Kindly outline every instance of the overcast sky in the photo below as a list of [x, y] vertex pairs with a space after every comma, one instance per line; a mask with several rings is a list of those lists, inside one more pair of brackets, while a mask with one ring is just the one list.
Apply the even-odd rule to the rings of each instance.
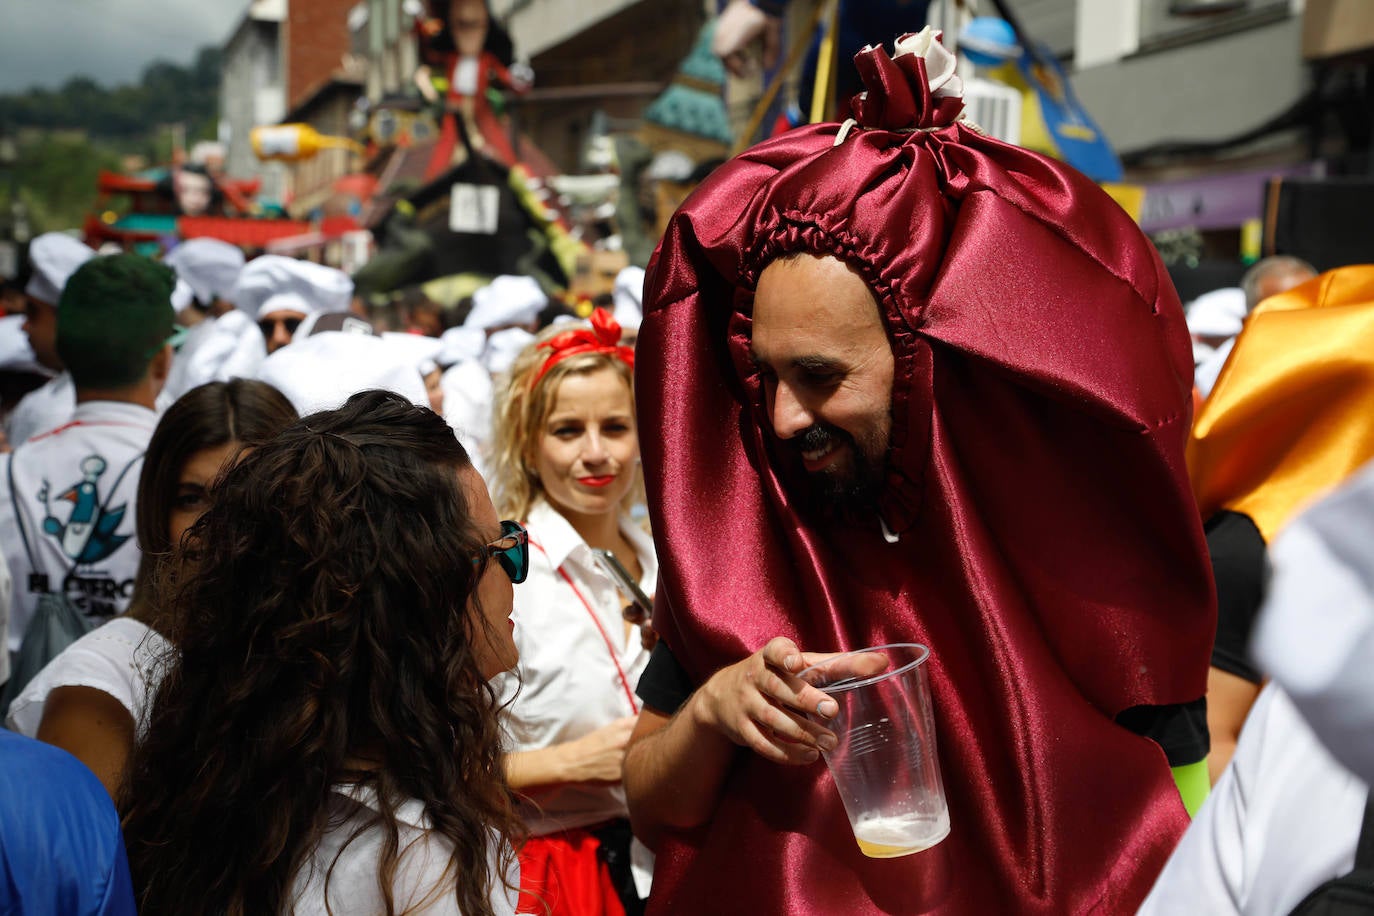
[[35, 0], [0, 0], [0, 93], [26, 89], [33, 84], [56, 89], [72, 76], [86, 75], [107, 86], [136, 82], [147, 64], [160, 58], [184, 65], [192, 61], [198, 49], [207, 44], [222, 45], [249, 4], [246, 0]]

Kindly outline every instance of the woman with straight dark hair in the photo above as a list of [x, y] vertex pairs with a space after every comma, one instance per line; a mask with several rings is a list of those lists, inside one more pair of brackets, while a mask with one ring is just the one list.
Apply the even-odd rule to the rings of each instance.
[[135, 523], [141, 554], [129, 611], [76, 641], [45, 667], [11, 704], [6, 722], [10, 728], [67, 750], [88, 766], [115, 796], [157, 677], [159, 659], [171, 648], [166, 638], [173, 629], [165, 603], [157, 599], [158, 583], [166, 577], [182, 535], [206, 508], [214, 480], [242, 449], [264, 442], [297, 418], [294, 408], [275, 388], [257, 381], [239, 379], [202, 385], [184, 394], [163, 415], [149, 443], [139, 482]]
[[519, 830], [503, 775], [496, 695], [487, 680], [517, 661], [511, 631], [512, 583], [523, 579], [529, 556], [522, 527], [499, 521], [481, 478], [442, 418], [393, 394], [373, 390], [352, 397], [342, 408], [310, 415], [243, 457], [222, 479], [212, 505], [188, 535], [189, 562], [170, 602], [178, 659], [164, 675], [124, 789], [125, 835], [141, 913], [311, 914], [344, 913], [509, 914], [514, 910], [514, 852], [509, 839]]

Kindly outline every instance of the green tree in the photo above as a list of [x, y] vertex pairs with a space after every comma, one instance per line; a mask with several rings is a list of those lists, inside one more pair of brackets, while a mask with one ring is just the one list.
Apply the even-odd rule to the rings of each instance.
[[[46, 135], [18, 145], [18, 161], [15, 168], [16, 184], [29, 210], [31, 227], [34, 233], [80, 227], [96, 202], [98, 173], [103, 169], [117, 171], [121, 157], [115, 149], [73, 137]], [[0, 198], [8, 205], [9, 187], [0, 186]]]
[[83, 76], [74, 77], [57, 91], [34, 87], [25, 92], [0, 95], [0, 124], [11, 128], [80, 129], [98, 137], [125, 140], [149, 134], [166, 123], [185, 122], [190, 136], [205, 136], [217, 119], [221, 55], [218, 47], [202, 47], [188, 67], [164, 60], [151, 62], [144, 70], [137, 85], [106, 88]]

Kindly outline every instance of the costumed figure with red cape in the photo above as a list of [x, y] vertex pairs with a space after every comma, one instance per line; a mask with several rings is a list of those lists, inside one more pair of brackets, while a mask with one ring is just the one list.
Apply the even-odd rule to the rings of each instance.
[[[1180, 788], [1206, 773], [1205, 689], [1216, 604], [1202, 530], [1183, 460], [1191, 416], [1191, 347], [1181, 307], [1157, 253], [1132, 220], [1093, 183], [1064, 163], [989, 138], [961, 118], [961, 86], [952, 57], [929, 30], [855, 58], [866, 91], [851, 100], [854, 120], [800, 128], [756, 146], [715, 171], [677, 211], [648, 271], [635, 377], [643, 462], [660, 567], [654, 618], [661, 640], [637, 689], [645, 702], [625, 763], [625, 784], [635, 830], [658, 854], [649, 914], [1133, 913], [1189, 821]], [[816, 752], [827, 744], [828, 697], [794, 677], [817, 654], [895, 642], [930, 646], [929, 676], [950, 818], [949, 837], [926, 851], [893, 859], [867, 859], [856, 845], [840, 796]]]
[[[497, 87], [519, 92], [528, 88], [528, 80], [512, 74], [513, 49], [508, 35], [492, 18], [486, 0], [430, 0], [431, 18], [417, 18], [422, 65], [415, 73], [415, 82], [427, 100], [436, 103], [442, 90], [444, 109], [439, 138], [424, 177], [431, 180], [450, 168], [461, 131], [465, 131], [471, 145], [488, 148], [487, 153], [509, 168], [518, 160], [509, 136], [488, 99], [488, 90]], [[440, 81], [436, 89], [435, 73]]]

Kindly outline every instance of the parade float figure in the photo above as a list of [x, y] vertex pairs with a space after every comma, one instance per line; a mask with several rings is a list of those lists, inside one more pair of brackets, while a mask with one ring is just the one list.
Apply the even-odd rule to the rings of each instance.
[[507, 166], [517, 163], [516, 153], [488, 98], [488, 89], [499, 87], [519, 92], [528, 88], [528, 80], [511, 72], [512, 46], [507, 33], [493, 21], [486, 0], [432, 0], [430, 7], [433, 17], [418, 19], [416, 26], [420, 39], [421, 67], [416, 70], [415, 81], [423, 96], [431, 103], [443, 102], [444, 110], [439, 138], [425, 173], [426, 181], [435, 178], [451, 165], [461, 128], [470, 142]]

